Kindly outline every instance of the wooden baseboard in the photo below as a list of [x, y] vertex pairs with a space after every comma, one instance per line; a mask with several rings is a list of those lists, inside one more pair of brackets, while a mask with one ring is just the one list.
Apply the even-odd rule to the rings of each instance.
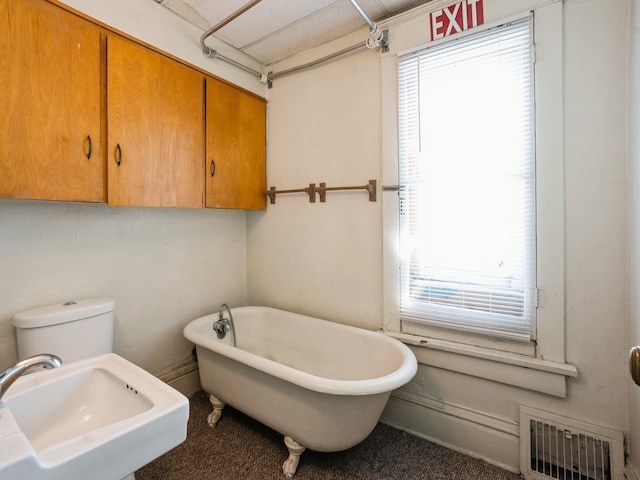
[[157, 375], [158, 378], [174, 388], [184, 395], [189, 397], [201, 390], [198, 366], [197, 362], [192, 360], [188, 360], [183, 363], [173, 366], [169, 369], [162, 372], [161, 374]]
[[519, 472], [519, 422], [501, 418], [482, 412], [428, 397], [421, 396], [405, 390], [401, 389], [393, 392], [383, 413], [381, 422], [403, 430], [432, 442], [479, 459], [513, 472]]

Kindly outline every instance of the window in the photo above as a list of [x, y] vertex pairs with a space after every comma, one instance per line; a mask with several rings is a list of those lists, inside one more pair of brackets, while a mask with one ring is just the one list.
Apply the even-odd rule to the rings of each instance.
[[[565, 363], [565, 243], [564, 196], [563, 3], [559, 1], [533, 0], [526, 9], [518, 2], [492, 2], [484, 11], [485, 24], [447, 38], [430, 42], [429, 15], [440, 8], [429, 3], [389, 25], [390, 50], [381, 56], [382, 127], [382, 172], [384, 329], [386, 333], [409, 344], [422, 364], [562, 397], [566, 395], [566, 378], [578, 375], [575, 366]], [[530, 61], [530, 88], [531, 154], [535, 163], [529, 172], [532, 189], [526, 190], [535, 220], [528, 222], [523, 238], [534, 238], [533, 251], [525, 252], [525, 272], [522, 289], [523, 309], [531, 308], [533, 324], [519, 334], [497, 332], [495, 324], [488, 328], [489, 335], [480, 335], [469, 325], [443, 326], [440, 318], [424, 318], [402, 312], [401, 285], [410, 285], [408, 275], [401, 279], [401, 264], [407, 245], [401, 245], [400, 232], [410, 217], [401, 218], [413, 197], [408, 196], [408, 185], [399, 192], [390, 192], [392, 185], [405, 185], [406, 181], [400, 179], [400, 165], [405, 148], [418, 148], [422, 157], [436, 147], [427, 144], [417, 134], [418, 128], [425, 130], [427, 117], [414, 116], [415, 133], [407, 129], [411, 117], [403, 113], [401, 104], [407, 90], [398, 82], [403, 63], [424, 55], [453, 53], [465, 44], [517, 24], [525, 28], [528, 39]], [[464, 150], [473, 141], [474, 147], [483, 145], [494, 138], [476, 135], [476, 125], [468, 126], [470, 116], [449, 120], [453, 125], [447, 148], [456, 152]], [[460, 241], [479, 235], [488, 223], [472, 216], [468, 223], [457, 218], [454, 227], [464, 232]], [[492, 185], [479, 180], [486, 164], [474, 148], [475, 168], [478, 192], [482, 191], [479, 185]], [[480, 317], [479, 328], [487, 329], [485, 313], [491, 308], [471, 309], [473, 320]], [[481, 76], [470, 76], [457, 89], [479, 89]], [[442, 297], [440, 303], [434, 302], [435, 310], [460, 306]], [[513, 184], [519, 177], [506, 175], [498, 182], [502, 188]], [[437, 199], [427, 205], [436, 209], [436, 214], [450, 207]], [[497, 107], [491, 106], [484, 110], [479, 123], [484, 124]], [[501, 307], [497, 310], [499, 320], [508, 317], [511, 312]], [[436, 285], [431, 291], [432, 297], [448, 292]], [[455, 288], [459, 290], [461, 281], [446, 271]], [[422, 68], [413, 72], [416, 78], [428, 63], [424, 56], [420, 61]], [[473, 209], [479, 206], [474, 197], [465, 204]], [[495, 142], [504, 142], [509, 126]], [[499, 260], [492, 266], [499, 272], [502, 268]], [[426, 93], [421, 84], [415, 95]], [[454, 300], [469, 299], [465, 293]], [[406, 132], [406, 138], [400, 139], [401, 132]], [[453, 213], [466, 212], [462, 207]]]
[[400, 245], [400, 318], [405, 321], [525, 341], [535, 338], [536, 285], [535, 204], [535, 152], [531, 15], [525, 18], [402, 56], [398, 59], [399, 182], [401, 186], [399, 209]]

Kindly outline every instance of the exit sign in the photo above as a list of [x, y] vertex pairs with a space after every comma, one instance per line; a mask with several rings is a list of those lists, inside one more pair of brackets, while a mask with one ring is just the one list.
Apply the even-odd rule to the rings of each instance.
[[484, 23], [484, 11], [483, 0], [464, 0], [430, 13], [431, 40], [437, 40], [469, 29], [475, 27]]

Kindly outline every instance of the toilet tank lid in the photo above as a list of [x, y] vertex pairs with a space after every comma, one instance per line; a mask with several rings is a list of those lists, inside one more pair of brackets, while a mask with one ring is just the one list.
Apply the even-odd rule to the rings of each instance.
[[64, 303], [51, 305], [37, 308], [17, 313], [12, 317], [12, 323], [15, 327], [22, 328], [32, 328], [48, 326], [63, 323], [70, 322], [84, 318], [87, 318], [113, 311], [115, 306], [114, 300], [109, 298], [93, 298], [87, 299], [69, 301]]

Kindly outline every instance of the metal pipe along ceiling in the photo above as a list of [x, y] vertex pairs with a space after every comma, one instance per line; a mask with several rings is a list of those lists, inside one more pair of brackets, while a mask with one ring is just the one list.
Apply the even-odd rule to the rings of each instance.
[[349, 0], [364, 19], [370, 27], [370, 33], [373, 38], [367, 41], [367, 48], [375, 48], [381, 46], [385, 53], [388, 49], [388, 41], [385, 37], [383, 32], [379, 28], [376, 23], [371, 20], [366, 14], [355, 0]]
[[368, 39], [364, 45], [360, 44], [349, 47], [341, 51], [309, 63], [280, 72], [274, 74], [270, 73], [268, 76], [261, 72], [256, 71], [220, 54], [216, 50], [212, 49], [205, 44], [206, 39], [235, 19], [262, 1], [263, 0], [252, 0], [230, 15], [213, 27], [205, 32], [201, 37], [200, 44], [204, 54], [211, 58], [218, 58], [222, 60], [257, 76], [258, 80], [262, 83], [268, 84], [271, 88], [271, 82], [273, 78], [283, 76], [303, 70], [348, 53], [353, 52], [365, 47], [372, 49], [381, 47], [383, 52], [388, 51], [388, 40], [384, 32], [380, 30], [376, 23], [370, 19], [355, 0], [349, 0], [369, 26], [372, 38]]
[[263, 0], [252, 0], [210, 29], [203, 34], [200, 39], [200, 44], [204, 54], [211, 58], [218, 58], [230, 64], [250, 73], [255, 75], [261, 83], [268, 83], [267, 76], [262, 73], [252, 69], [218, 53], [216, 50], [212, 49], [205, 44], [205, 40], [210, 36], [241, 15], [262, 1]]
[[247, 11], [262, 1], [263, 0], [252, 0], [213, 27], [207, 31], [201, 36], [200, 43], [202, 48], [205, 55], [210, 56], [211, 49], [205, 45], [205, 40], [210, 36]]

